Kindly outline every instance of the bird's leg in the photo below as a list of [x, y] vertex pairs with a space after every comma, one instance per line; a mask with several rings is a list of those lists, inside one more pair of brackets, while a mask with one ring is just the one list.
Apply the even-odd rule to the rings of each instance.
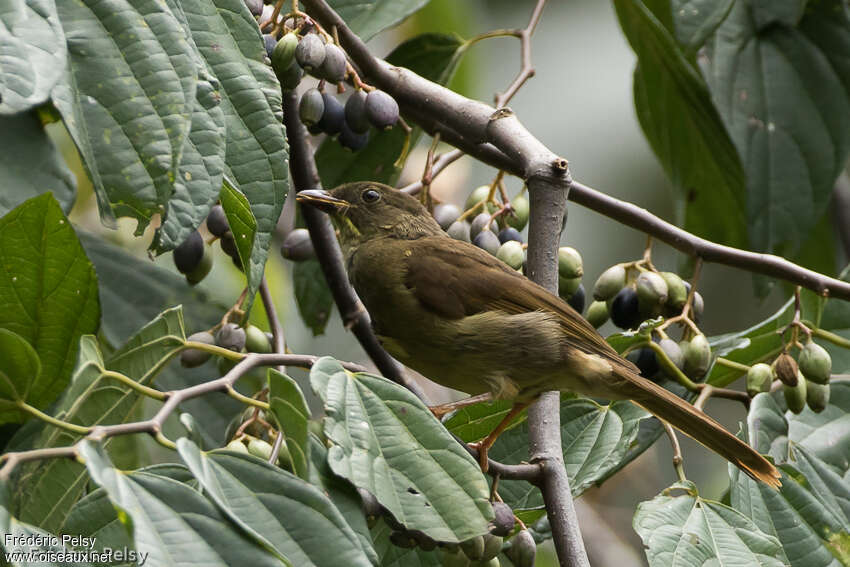
[[441, 419], [445, 415], [451, 412], [464, 407], [478, 403], [492, 401], [493, 397], [492, 393], [488, 392], [487, 393], [476, 395], [453, 402], [434, 406], [429, 406], [429, 409], [437, 419]]
[[488, 460], [488, 452], [499, 436], [510, 425], [514, 418], [524, 410], [530, 404], [527, 402], [516, 402], [509, 412], [489, 435], [480, 441], [470, 444], [470, 446], [476, 448], [478, 452], [479, 463], [483, 472], [487, 472], [489, 467]]

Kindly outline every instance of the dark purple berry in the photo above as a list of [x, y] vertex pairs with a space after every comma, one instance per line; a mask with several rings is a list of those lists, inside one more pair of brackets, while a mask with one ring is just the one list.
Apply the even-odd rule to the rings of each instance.
[[584, 290], [583, 284], [580, 284], [576, 291], [571, 295], [567, 301], [568, 304], [580, 314], [583, 313], [584, 308], [586, 299], [585, 288]]
[[399, 108], [397, 102], [388, 94], [379, 90], [373, 90], [366, 96], [365, 109], [366, 117], [375, 128], [382, 130], [392, 128], [398, 120], [399, 116]]
[[610, 311], [611, 319], [614, 324], [622, 329], [631, 329], [635, 327], [640, 323], [639, 304], [637, 293], [633, 287], [627, 286], [620, 290], [614, 298]]
[[343, 121], [342, 127], [337, 141], [344, 147], [354, 152], [358, 151], [367, 145], [369, 138], [369, 132], [357, 133], [353, 132], [348, 125], [347, 121]]
[[344, 122], [344, 107], [334, 96], [328, 93], [322, 93], [323, 105], [323, 112], [321, 118], [316, 124], [323, 132], [331, 136], [338, 134], [341, 130]]
[[324, 110], [324, 99], [321, 92], [315, 88], [311, 88], [302, 94], [299, 104], [299, 116], [301, 120], [305, 125], [310, 126], [318, 123], [322, 117]]
[[334, 44], [327, 44], [325, 47], [325, 56], [318, 73], [323, 78], [331, 83], [337, 83], [341, 81], [345, 78], [346, 70], [346, 57], [344, 51]]
[[174, 249], [173, 256], [173, 260], [177, 268], [181, 273], [186, 274], [192, 272], [200, 263], [204, 255], [205, 244], [203, 239], [198, 231], [194, 231], [187, 239]]
[[301, 39], [298, 44], [295, 51], [295, 58], [299, 65], [306, 71], [311, 73], [319, 69], [323, 62], [325, 57], [325, 46], [320, 37], [315, 34], [308, 34]]
[[508, 227], [503, 229], [499, 233], [499, 239], [501, 243], [503, 243], [511, 240], [516, 241], [522, 243], [523, 239], [519, 231], [512, 227]]
[[345, 115], [346, 121], [352, 131], [356, 133], [364, 133], [369, 130], [370, 124], [366, 116], [365, 106], [367, 95], [363, 90], [357, 90], [350, 95], [345, 105]]
[[206, 221], [209, 232], [215, 236], [220, 237], [224, 236], [225, 233], [229, 231], [229, 224], [225, 213], [222, 206], [217, 204], [212, 207]]

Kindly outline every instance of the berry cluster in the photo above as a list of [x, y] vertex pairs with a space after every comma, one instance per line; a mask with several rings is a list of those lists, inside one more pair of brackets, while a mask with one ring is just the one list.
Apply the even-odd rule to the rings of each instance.
[[829, 404], [830, 390], [829, 380], [831, 375], [832, 361], [826, 349], [814, 342], [808, 336], [808, 342], [800, 347], [796, 361], [788, 351], [783, 351], [771, 364], [759, 363], [749, 368], [746, 380], [748, 393], [753, 397], [760, 392], [769, 391], [774, 380], [778, 379], [782, 384], [783, 392], [788, 409], [794, 413], [800, 413], [807, 405], [815, 412], [822, 412]]
[[[196, 230], [173, 251], [173, 260], [179, 272], [183, 274], [191, 285], [197, 284], [207, 276], [213, 266], [213, 258], [209, 243], [205, 242], [199, 231]], [[231, 231], [224, 211], [221, 205], [216, 204], [211, 209], [206, 220], [207, 229], [214, 238], [211, 242], [215, 240], [219, 241], [222, 249], [232, 260], [237, 267], [241, 269], [241, 261], [238, 254], [235, 237]]]

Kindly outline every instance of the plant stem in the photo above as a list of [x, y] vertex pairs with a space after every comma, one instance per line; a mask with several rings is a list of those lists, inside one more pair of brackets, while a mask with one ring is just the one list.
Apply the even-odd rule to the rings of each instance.
[[167, 394], [158, 390], [141, 384], [129, 377], [119, 372], [108, 370], [104, 370], [102, 373], [103, 376], [116, 380], [145, 396], [161, 401], [163, 401], [167, 398]]
[[16, 404], [20, 409], [29, 413], [40, 420], [56, 427], [78, 434], [85, 435], [91, 432], [91, 428], [77, 425], [57, 419], [47, 414], [28, 404], [24, 401], [20, 400]]

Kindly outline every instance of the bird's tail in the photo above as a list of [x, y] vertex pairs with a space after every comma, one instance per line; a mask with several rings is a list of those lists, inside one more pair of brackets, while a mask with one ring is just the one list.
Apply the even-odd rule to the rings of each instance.
[[742, 440], [733, 435], [712, 418], [664, 388], [624, 368], [618, 368], [615, 372], [632, 384], [630, 397], [632, 401], [736, 465], [749, 476], [777, 489], [781, 484], [779, 471], [760, 454]]

